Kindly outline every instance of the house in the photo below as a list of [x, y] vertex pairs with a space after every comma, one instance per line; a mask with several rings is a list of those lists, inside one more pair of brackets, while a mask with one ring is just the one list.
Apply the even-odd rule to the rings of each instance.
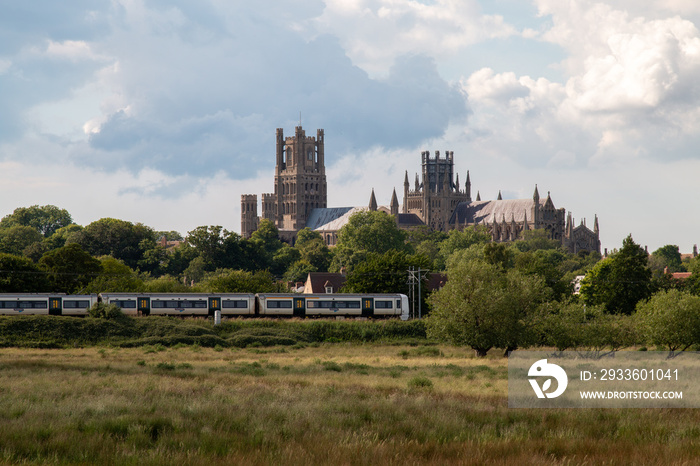
[[337, 293], [345, 283], [347, 278], [344, 274], [340, 273], [310, 272], [307, 277], [303, 292], [305, 294], [325, 294]]

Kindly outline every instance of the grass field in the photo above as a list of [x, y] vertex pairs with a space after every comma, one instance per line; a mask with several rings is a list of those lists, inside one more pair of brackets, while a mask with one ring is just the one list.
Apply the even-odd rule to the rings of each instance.
[[0, 464], [335, 464], [696, 464], [700, 455], [700, 412], [696, 410], [516, 410], [507, 408], [507, 360], [497, 354], [486, 359], [474, 359], [470, 350], [445, 346], [325, 343], [299, 347], [241, 348], [208, 348], [181, 345], [169, 348], [158, 345], [138, 348], [93, 347], [78, 349], [0, 349]]

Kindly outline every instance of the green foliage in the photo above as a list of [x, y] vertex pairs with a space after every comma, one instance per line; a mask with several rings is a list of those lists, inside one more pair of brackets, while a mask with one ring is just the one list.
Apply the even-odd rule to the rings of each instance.
[[339, 270], [342, 265], [350, 271], [370, 253], [383, 254], [391, 250], [408, 252], [408, 246], [406, 242], [407, 234], [403, 230], [399, 229], [393, 217], [381, 211], [360, 211], [351, 216], [347, 224], [342, 227], [338, 234], [338, 240], [334, 252], [333, 269]]
[[227, 320], [215, 327], [211, 322], [152, 316], [143, 318], [121, 317], [111, 307], [100, 304], [90, 311], [98, 318], [78, 319], [74, 317], [42, 316], [0, 317], [0, 346], [35, 347], [53, 347], [99, 345], [112, 345], [124, 347], [169, 347], [177, 345], [198, 345], [204, 347], [237, 347], [306, 344], [314, 342], [344, 342], [417, 341], [425, 340], [426, 333], [424, 321], [338, 321], [316, 320], [294, 321], [256, 320]]
[[175, 293], [192, 291], [190, 287], [185, 286], [180, 280], [175, 277], [169, 275], [165, 275], [157, 278], [145, 281], [143, 291], [147, 293]]
[[144, 284], [134, 271], [119, 260], [109, 256], [104, 256], [100, 258], [101, 273], [90, 282], [84, 291], [87, 293], [114, 292], [137, 292], [143, 290]]
[[82, 230], [71, 236], [71, 241], [75, 241], [86, 251], [95, 256], [109, 255], [124, 262], [130, 268], [138, 267], [138, 261], [142, 259], [145, 247], [153, 243], [143, 242], [146, 240], [155, 241], [155, 233], [152, 229], [139, 223], [135, 224], [127, 221], [110, 218], [103, 218], [88, 225]]
[[201, 226], [189, 232], [186, 238], [186, 242], [194, 248], [199, 259], [200, 268], [204, 271], [213, 271], [218, 268], [227, 267], [232, 263], [236, 254], [240, 252], [240, 236], [219, 226]]
[[700, 341], [700, 297], [678, 290], [673, 289], [656, 293], [646, 302], [638, 303], [635, 319], [645, 340], [649, 343], [667, 348], [671, 356], [676, 352], [684, 351]]
[[534, 230], [527, 230], [522, 232], [522, 239], [516, 240], [513, 246], [522, 252], [541, 250], [552, 250], [561, 249], [561, 244], [559, 241], [549, 238], [548, 233], [543, 229], [538, 229]]
[[363, 262], [359, 263], [348, 276], [347, 280], [343, 288], [343, 292], [352, 293], [408, 293], [407, 274], [409, 267], [428, 269], [429, 261], [423, 256], [412, 256], [402, 251], [391, 250], [381, 254], [369, 253]]
[[122, 319], [126, 317], [120, 308], [114, 304], [108, 304], [100, 302], [94, 304], [88, 311], [90, 317], [110, 320], [111, 319]]
[[447, 265], [449, 257], [459, 250], [467, 249], [475, 245], [485, 245], [491, 242], [491, 237], [485, 226], [471, 226], [461, 230], [453, 230], [449, 232], [447, 238], [439, 244], [439, 253], [437, 258], [436, 265], [442, 271]]
[[565, 268], [562, 266], [567, 257], [565, 253], [559, 249], [539, 249], [537, 250], [530, 250], [516, 254], [514, 260], [514, 267], [527, 275], [536, 275], [540, 276], [551, 290], [555, 299], [561, 299], [571, 295], [573, 288], [571, 281], [572, 277], [564, 272]]
[[6, 293], [33, 292], [41, 292], [49, 289], [49, 283], [45, 272], [36, 265], [28, 258], [8, 254], [0, 253], [0, 292]]
[[290, 266], [301, 259], [301, 254], [298, 249], [291, 247], [288, 244], [284, 243], [273, 255], [273, 264], [271, 270], [272, 273], [278, 276], [283, 275]]
[[13, 213], [4, 217], [0, 221], [0, 229], [8, 228], [18, 225], [30, 227], [45, 237], [50, 237], [59, 229], [72, 224], [72, 219], [67, 210], [51, 205], [41, 206], [36, 205], [28, 207], [21, 207], [14, 210]]
[[677, 245], [666, 245], [651, 253], [650, 262], [653, 258], [662, 272], [667, 266], [670, 273], [683, 271], [683, 267], [681, 261], [681, 254]]
[[318, 271], [318, 269], [304, 259], [297, 261], [290, 266], [285, 273], [284, 280], [292, 282], [305, 282], [307, 278], [309, 273]]
[[290, 346], [306, 339], [300, 334], [285, 328], [273, 327], [253, 327], [251, 328], [243, 328], [235, 333], [227, 339], [230, 345], [236, 347], [259, 346], [263, 347], [280, 345], [283, 346]]
[[429, 300], [432, 308], [431, 314], [427, 319], [429, 336], [445, 340], [453, 344], [471, 346], [479, 356], [485, 356], [489, 349], [496, 347], [512, 350], [519, 347], [526, 347], [534, 342], [536, 334], [533, 330], [536, 319], [536, 312], [539, 306], [546, 298], [546, 286], [539, 276], [527, 276], [516, 270], [505, 270], [501, 267], [484, 261], [454, 262], [448, 270], [448, 280], [445, 286], [432, 294]]
[[25, 250], [33, 244], [40, 244], [42, 240], [42, 235], [33, 227], [18, 224], [6, 228], [0, 229], [0, 252], [15, 255], [23, 255]]
[[53, 291], [68, 293], [69, 294], [79, 292], [89, 284], [101, 271], [101, 266], [99, 261], [86, 252], [77, 244], [70, 244], [61, 248], [48, 252], [40, 259], [39, 266], [46, 271]]
[[261, 271], [251, 272], [239, 270], [222, 269], [207, 275], [198, 286], [199, 290], [215, 293], [271, 293], [285, 291], [280, 286], [271, 273], [267, 271]]
[[610, 257], [596, 264], [583, 280], [580, 292], [585, 304], [594, 305], [602, 304], [607, 313], [618, 314], [632, 314], [638, 302], [648, 298], [651, 293], [651, 272], [647, 267], [647, 255], [643, 248], [635, 243], [630, 235], [623, 242], [623, 247]]
[[331, 254], [329, 249], [319, 232], [313, 231], [307, 227], [298, 232], [295, 246], [299, 251], [301, 255], [301, 260], [306, 262], [314, 267], [318, 271], [324, 272], [328, 270], [331, 260]]
[[602, 306], [587, 306], [579, 302], [560, 303], [552, 302], [543, 306], [539, 328], [542, 335], [541, 344], [554, 347], [561, 351], [574, 349], [600, 355], [606, 351], [615, 351], [639, 343], [639, 337], [635, 329], [634, 322], [629, 316], [606, 314]]

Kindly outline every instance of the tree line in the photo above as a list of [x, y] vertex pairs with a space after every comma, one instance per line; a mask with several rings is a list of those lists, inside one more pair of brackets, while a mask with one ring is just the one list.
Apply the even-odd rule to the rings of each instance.
[[[0, 292], [46, 292], [84, 293], [108, 291], [155, 292], [288, 292], [288, 283], [303, 282], [309, 272], [346, 272], [347, 280], [342, 292], [409, 293], [407, 271], [412, 268], [446, 273], [446, 286], [425, 298], [423, 309], [431, 314], [427, 325], [434, 336], [473, 347], [480, 355], [494, 346], [506, 350], [544, 343], [559, 348], [613, 346], [644, 340], [640, 335], [665, 328], [654, 321], [664, 307], [659, 303], [677, 302], [689, 314], [700, 293], [700, 261], [696, 259], [682, 261], [677, 245], [667, 245], [649, 254], [629, 237], [609, 257], [602, 259], [597, 252], [571, 254], [540, 230], [526, 231], [519, 240], [509, 243], [493, 243], [485, 227], [470, 227], [445, 233], [419, 227], [407, 231], [398, 228], [393, 217], [382, 212], [359, 212], [339, 231], [336, 247], [328, 248], [319, 233], [306, 229], [300, 231], [293, 246], [281, 241], [275, 224], [265, 219], [249, 239], [218, 226], [200, 226], [184, 235], [174, 231], [157, 231], [145, 225], [106, 217], [84, 226], [76, 225], [68, 211], [50, 205], [19, 208], [0, 220]], [[696, 272], [684, 281], [675, 280], [666, 272], [687, 271]], [[573, 295], [574, 277], [584, 276], [579, 295]], [[179, 242], [177, 247], [164, 246], [160, 239]], [[673, 343], [676, 350], [684, 345]], [[687, 335], [689, 325], [682, 327]]]

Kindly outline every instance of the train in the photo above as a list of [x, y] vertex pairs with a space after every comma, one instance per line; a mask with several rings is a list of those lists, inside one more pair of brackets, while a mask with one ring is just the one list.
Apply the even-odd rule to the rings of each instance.
[[222, 317], [321, 317], [398, 318], [408, 321], [409, 314], [408, 297], [403, 294], [293, 294], [271, 293], [105, 293], [100, 294], [70, 295], [54, 293], [0, 294], [0, 315], [45, 315], [86, 316], [93, 305], [99, 302], [118, 305], [124, 314], [132, 316], [160, 315], [164, 316], [213, 317], [218, 311]]

